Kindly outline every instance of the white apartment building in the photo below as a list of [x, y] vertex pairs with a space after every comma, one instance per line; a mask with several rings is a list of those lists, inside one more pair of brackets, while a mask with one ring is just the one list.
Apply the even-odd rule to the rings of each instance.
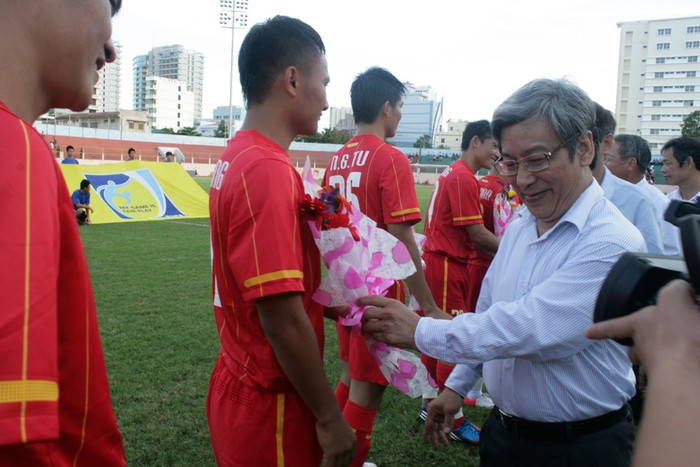
[[148, 76], [145, 80], [145, 109], [148, 114], [148, 121], [152, 128], [156, 129], [171, 128], [176, 131], [182, 128], [194, 126], [194, 108], [195, 96], [193, 92], [187, 89], [186, 83], [182, 81], [155, 76]]
[[100, 78], [94, 89], [94, 96], [93, 105], [90, 106], [89, 112], [118, 112], [120, 108], [121, 72], [121, 45], [116, 41], [114, 45], [117, 53], [117, 57], [115, 61], [111, 63], [107, 63], [99, 72]]
[[448, 119], [445, 125], [447, 127], [436, 132], [436, 135], [434, 143], [434, 147], [444, 146], [450, 149], [461, 150], [462, 135], [469, 121], [458, 119], [460, 120]]
[[700, 107], [700, 17], [623, 22], [617, 24], [621, 32], [618, 73], [616, 115], [618, 124], [617, 133], [637, 134], [649, 142], [653, 156], [658, 156], [661, 148], [665, 142], [672, 138], [681, 136], [681, 126], [683, 118]]
[[428, 134], [434, 146], [436, 133], [442, 121], [442, 116], [443, 109], [442, 100], [438, 100], [437, 92], [429, 86], [415, 86], [410, 83], [404, 83], [407, 89], [402, 110], [402, 118], [397, 129], [396, 134], [390, 141], [393, 145], [400, 147], [412, 147], [419, 137]]
[[181, 45], [154, 47], [147, 55], [136, 56], [133, 60], [133, 102], [134, 110], [146, 110], [146, 80], [153, 75], [183, 82], [186, 89], [194, 94], [193, 114], [195, 118], [202, 118], [203, 100], [203, 91], [204, 57], [202, 53], [186, 49]]
[[351, 131], [355, 129], [354, 117], [351, 107], [330, 107], [329, 112], [329, 128], [336, 130]]

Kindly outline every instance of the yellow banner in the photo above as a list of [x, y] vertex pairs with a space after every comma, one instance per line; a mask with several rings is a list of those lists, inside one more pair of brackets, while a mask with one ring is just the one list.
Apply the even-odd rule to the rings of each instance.
[[98, 165], [75, 165], [61, 164], [60, 166], [69, 189], [69, 195], [79, 188], [81, 180], [88, 179], [91, 183], [91, 197], [90, 204], [94, 211], [91, 215], [91, 222], [94, 224], [179, 218], [209, 218], [208, 195], [178, 163], [169, 163], [130, 161], [121, 163]]

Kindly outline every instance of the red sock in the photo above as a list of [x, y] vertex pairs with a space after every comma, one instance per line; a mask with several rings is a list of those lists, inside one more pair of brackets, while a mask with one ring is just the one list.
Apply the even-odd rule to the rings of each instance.
[[454, 419], [453, 426], [453, 430], [458, 428], [466, 418], [463, 414], [461, 417], [457, 418]]
[[350, 466], [353, 467], [362, 467], [367, 457], [371, 447], [371, 435], [374, 420], [377, 410], [361, 406], [349, 400], [348, 400], [343, 411], [343, 415], [356, 434], [356, 454], [354, 459]]
[[436, 372], [437, 376], [436, 381], [440, 392], [444, 390], [446, 381], [453, 370], [454, 366], [449, 364], [438, 361], [437, 366]]
[[349, 392], [350, 388], [341, 381], [339, 380], [335, 390], [335, 397], [338, 404], [340, 408], [341, 412], [343, 411], [349, 396]]

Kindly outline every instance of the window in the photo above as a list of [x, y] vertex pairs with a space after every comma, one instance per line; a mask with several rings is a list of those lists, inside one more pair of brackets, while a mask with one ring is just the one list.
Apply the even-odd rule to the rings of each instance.
[[660, 107], [661, 105], [661, 101], [659, 100], [653, 100], [652, 102], [652, 106], [655, 107]]
[[670, 35], [671, 33], [671, 28], [661, 28], [657, 30], [657, 34], [660, 35]]
[[689, 85], [685, 86], [685, 92], [695, 92], [695, 86], [693, 85]]
[[700, 26], [690, 26], [688, 27], [687, 28], [687, 33], [700, 33]]
[[656, 64], [664, 64], [666, 59], [662, 57], [657, 57], [656, 60]]
[[664, 72], [655, 72], [654, 74], [654, 78], [664, 78]]
[[697, 63], [698, 61], [698, 56], [689, 56], [688, 59], [688, 63]]
[[[662, 50], [669, 49], [670, 47], [670, 43], [657, 43], [656, 45], [656, 49], [658, 50]], [[687, 45], [685, 46], [688, 47]], [[689, 43], [685, 43], [687, 44]]]
[[694, 101], [690, 100], [684, 100], [683, 102], [683, 106], [686, 107], [693, 107], [694, 105]]
[[688, 41], [685, 43], [685, 47], [688, 48], [700, 48], [700, 41]]
[[658, 93], [658, 92], [662, 92], [663, 88], [662, 86], [654, 86], [653, 88], [653, 92]]
[[687, 72], [686, 73], [686, 77], [696, 77], [696, 71], [689, 71]]
[[650, 129], [650, 135], [659, 135], [659, 131], [661, 130], [657, 129]]
[[651, 120], [654, 121], [660, 121], [661, 117], [660, 115], [651, 115]]

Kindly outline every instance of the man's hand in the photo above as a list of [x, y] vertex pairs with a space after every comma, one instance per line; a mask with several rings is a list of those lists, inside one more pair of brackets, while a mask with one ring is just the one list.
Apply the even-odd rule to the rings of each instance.
[[686, 360], [688, 356], [700, 351], [700, 315], [692, 287], [686, 281], [676, 280], [662, 288], [658, 295], [657, 305], [644, 308], [627, 316], [598, 323], [587, 329], [584, 334], [590, 339], [619, 338], [631, 337], [634, 341], [634, 346], [629, 349], [630, 360], [637, 364], [643, 364], [652, 378], [656, 369], [676, 359]]
[[355, 456], [355, 452], [356, 436], [349, 425], [339, 412], [339, 416], [325, 423], [316, 422], [316, 433], [326, 461], [324, 465], [330, 467], [344, 467], [350, 465]]
[[440, 445], [449, 446], [449, 436], [452, 430], [454, 421], [454, 415], [462, 405], [463, 401], [463, 397], [446, 387], [438, 397], [429, 406], [426, 422], [423, 433], [423, 441], [432, 445], [433, 449], [437, 449]]
[[379, 296], [369, 296], [358, 299], [358, 305], [366, 306], [363, 317], [363, 333], [373, 339], [403, 348], [415, 348], [414, 335], [420, 317], [400, 302], [395, 300]]

